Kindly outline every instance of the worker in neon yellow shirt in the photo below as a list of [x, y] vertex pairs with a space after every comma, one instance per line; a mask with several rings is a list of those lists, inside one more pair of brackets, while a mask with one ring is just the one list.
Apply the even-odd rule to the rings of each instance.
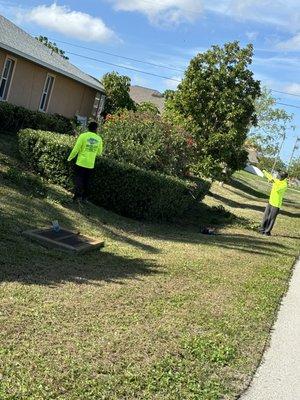
[[74, 147], [69, 156], [68, 161], [70, 161], [77, 157], [76, 163], [75, 184], [75, 191], [73, 200], [76, 201], [77, 200], [85, 202], [87, 199], [87, 194], [90, 176], [91, 172], [94, 168], [96, 157], [101, 155], [103, 150], [103, 142], [101, 137], [96, 133], [99, 125], [95, 122], [91, 122], [88, 126], [88, 132], [82, 133], [78, 138], [76, 142]]
[[288, 175], [286, 172], [279, 172], [278, 178], [273, 177], [271, 174], [264, 170], [263, 172], [266, 177], [269, 181], [273, 183], [272, 189], [269, 200], [269, 203], [266, 208], [263, 219], [262, 224], [259, 230], [264, 235], [270, 236], [277, 217], [283, 202], [283, 198], [288, 187], [287, 179]]

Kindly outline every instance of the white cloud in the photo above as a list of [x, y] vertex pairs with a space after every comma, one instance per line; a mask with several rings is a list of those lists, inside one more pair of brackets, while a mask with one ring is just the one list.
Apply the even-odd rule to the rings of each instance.
[[193, 22], [202, 14], [202, 0], [125, 0], [108, 0], [114, 5], [114, 9], [118, 11], [139, 12], [147, 16], [151, 23], [158, 25], [160, 24], [167, 25], [176, 25], [185, 22]]
[[260, 33], [256, 31], [252, 31], [250, 32], [246, 32], [246, 35], [249, 40], [252, 41], [256, 40], [259, 34]]
[[280, 50], [289, 51], [299, 51], [300, 49], [300, 33], [298, 33], [288, 40], [279, 42], [276, 47]]
[[284, 91], [290, 93], [288, 94], [293, 94], [300, 95], [300, 84], [298, 83], [294, 83], [290, 84], [284, 87]]
[[[270, 25], [278, 31], [278, 32], [283, 31], [291, 33], [292, 37], [285, 41], [275, 40], [271, 45], [279, 50], [294, 51], [300, 50], [300, 13], [299, 0], [221, 0], [205, 0], [204, 7], [207, 10], [220, 13], [236, 19], [240, 21], [250, 21], [264, 25]], [[246, 34], [250, 40], [254, 40], [256, 37], [256, 32], [247, 32]]]
[[86, 13], [71, 10], [68, 6], [60, 6], [55, 3], [51, 5], [41, 5], [26, 11], [24, 10], [20, 13], [19, 18], [23, 21], [33, 22], [46, 28], [80, 40], [87, 41], [105, 42], [117, 37], [115, 33], [109, 28], [105, 24], [100, 18], [96, 18]]
[[297, 57], [275, 56], [269, 57], [260, 57], [256, 56], [254, 59], [253, 64], [260, 67], [262, 66], [270, 68], [274, 68], [278, 70], [278, 68], [283, 69], [299, 69], [300, 59]]
[[245, 21], [249, 20], [265, 24], [270, 24], [292, 31], [299, 29], [300, 25], [300, 15], [299, 0], [285, 0], [284, 3], [280, 0], [219, 0], [221, 1], [213, 0], [206, 0], [205, 7], [207, 9], [234, 17]]

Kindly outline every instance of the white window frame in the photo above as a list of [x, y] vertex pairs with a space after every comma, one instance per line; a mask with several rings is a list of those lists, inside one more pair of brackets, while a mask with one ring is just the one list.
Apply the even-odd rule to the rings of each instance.
[[[17, 60], [15, 57], [8, 55], [6, 55], [2, 71], [0, 78], [0, 88], [4, 79], [6, 80], [4, 91], [4, 94], [6, 91], [6, 97], [0, 97], [0, 101], [7, 101], [9, 97], [10, 93], [11, 85], [14, 77], [14, 73], [16, 68]], [[14, 61], [13, 62], [13, 63], [12, 71], [9, 70], [8, 76], [11, 72], [10, 80], [9, 80], [3, 76], [6, 66], [6, 64], [8, 60]], [[6, 85], [8, 85], [8, 88], [6, 88]]]
[[[39, 111], [41, 112], [45, 112], [45, 114], [48, 110], [51, 99], [52, 93], [53, 93], [53, 89], [55, 84], [55, 80], [56, 76], [48, 73], [46, 77], [42, 93], [40, 100], [39, 107]], [[47, 88], [48, 78], [53, 78], [52, 85], [50, 89], [50, 92], [47, 91]], [[46, 107], [44, 108], [42, 108], [44, 97], [45, 94], [46, 96], [45, 101]]]

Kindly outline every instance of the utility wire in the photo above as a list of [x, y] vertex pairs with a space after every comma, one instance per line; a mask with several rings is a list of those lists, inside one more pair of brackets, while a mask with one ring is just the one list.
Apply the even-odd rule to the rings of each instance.
[[162, 68], [172, 70], [179, 72], [185, 72], [184, 70], [168, 66], [162, 64], [158, 64], [150, 62], [124, 56], [108, 52], [87, 47], [59, 40], [53, 38], [49, 38], [49, 39], [54, 41], [60, 43], [73, 46], [79, 48], [91, 51], [98, 53], [107, 55], [120, 58], [127, 60], [136, 62], [153, 66], [160, 68]]
[[284, 94], [297, 97], [300, 97], [300, 93], [299, 95], [297, 94], [290, 93], [282, 91], [274, 90], [275, 89], [270, 89], [271, 91], [277, 93]]
[[[76, 56], [86, 59], [117, 67], [132, 71], [137, 72], [148, 75], [161, 78], [168, 80], [174, 81], [180, 83], [181, 81], [177, 79], [160, 75], [137, 69], [129, 67], [124, 66], [119, 64], [112, 63], [94, 58], [67, 51], [65, 51], [65, 53]], [[280, 105], [282, 105], [295, 108], [300, 109], [300, 106], [278, 102], [278, 99], [276, 99], [276, 103]]]
[[[84, 46], [79, 45], [64, 41], [53, 38], [49, 38], [49, 39], [62, 44], [68, 45], [86, 50], [92, 51], [98, 53], [107, 55], [124, 59], [130, 61], [132, 61], [157, 67], [184, 73], [186, 71], [185, 70], [169, 66], [163, 64], [159, 64], [146, 61], [140, 59], [132, 58], [100, 50]], [[274, 89], [270, 89], [272, 92], [277, 93], [283, 94], [296, 97], [300, 97], [300, 94], [296, 94], [283, 91], [276, 90]], [[68, 52], [71, 54], [73, 53]]]
[[136, 72], [142, 73], [148, 75], [157, 77], [162, 78], [168, 80], [174, 81], [179, 83], [182, 81], [177, 79], [164, 76], [152, 73], [137, 69], [129, 67], [124, 66], [122, 65], [109, 62], [86, 56], [81, 55], [76, 53], [68, 52], [70, 51], [65, 51], [65, 53], [94, 61], [121, 68], [129, 70]]
[[296, 105], [289, 104], [278, 102], [276, 103], [280, 105], [281, 105], [295, 108], [300, 109], [300, 106], [296, 106]]

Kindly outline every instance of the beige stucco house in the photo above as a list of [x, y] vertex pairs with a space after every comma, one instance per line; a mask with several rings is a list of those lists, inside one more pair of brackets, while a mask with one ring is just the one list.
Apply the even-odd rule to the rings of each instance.
[[98, 80], [80, 70], [62, 57], [41, 43], [1, 15], [0, 18], [0, 101], [4, 101], [33, 110], [37, 110], [48, 113], [57, 113], [70, 118], [76, 115], [84, 119], [91, 116], [98, 117], [104, 102], [104, 88]]

